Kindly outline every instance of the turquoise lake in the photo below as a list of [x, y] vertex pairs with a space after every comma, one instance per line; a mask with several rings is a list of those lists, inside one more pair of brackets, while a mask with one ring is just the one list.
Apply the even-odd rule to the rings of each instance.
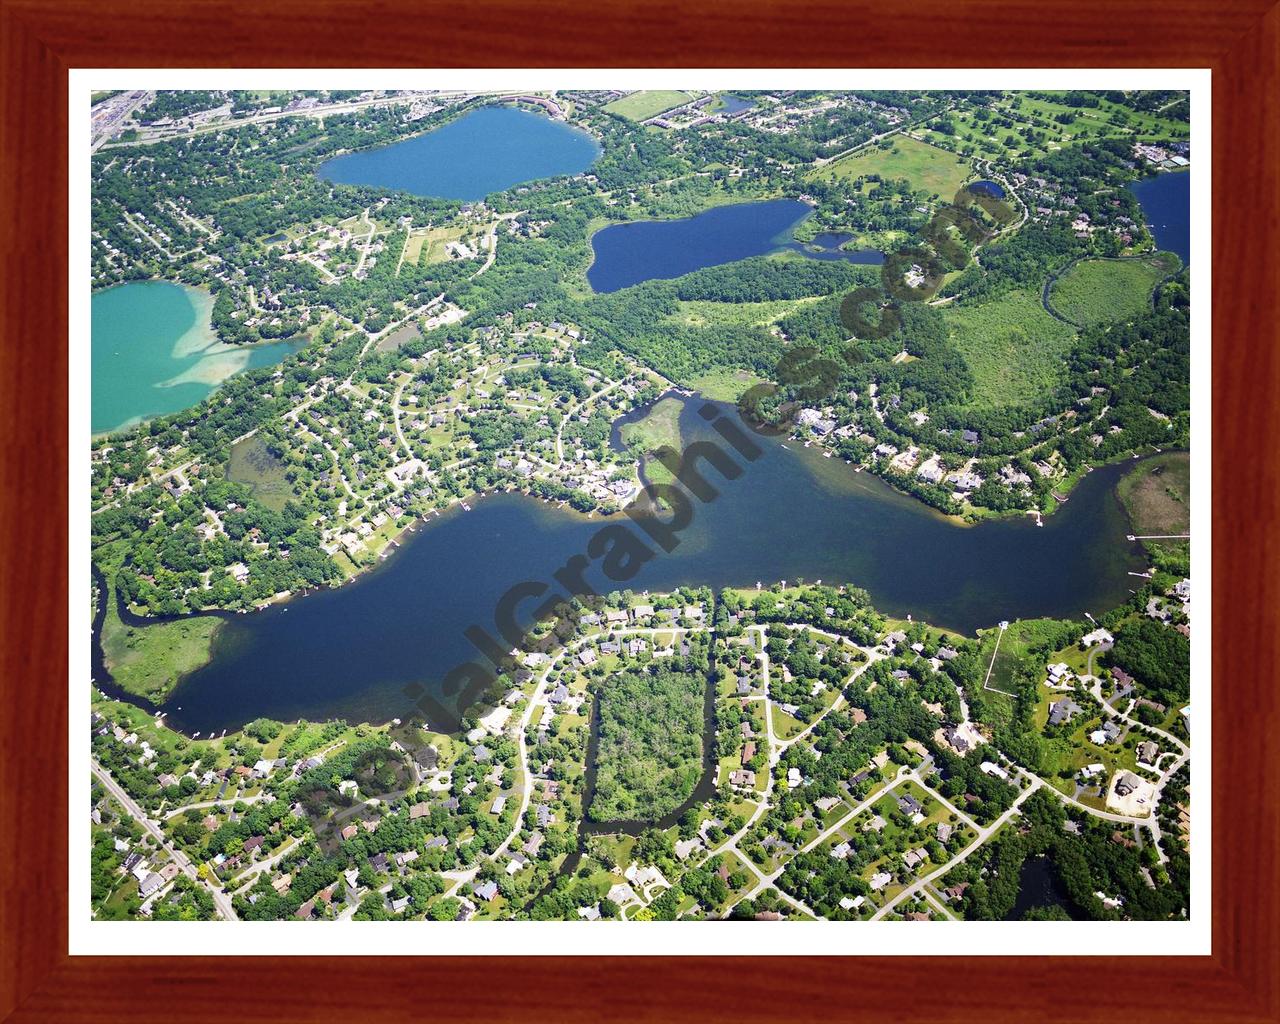
[[468, 113], [445, 126], [395, 144], [346, 154], [323, 162], [316, 173], [334, 183], [398, 189], [422, 196], [473, 201], [528, 181], [586, 171], [601, 153], [598, 145], [587, 133], [541, 115], [510, 107], [484, 107]]
[[216, 340], [209, 323], [214, 298], [206, 292], [169, 282], [153, 281], [128, 283], [92, 295], [91, 328], [91, 430], [95, 435], [120, 429], [156, 416], [176, 412], [199, 403], [229, 376], [243, 369], [275, 363], [299, 347], [297, 343], [277, 342], [248, 347], [227, 345]]

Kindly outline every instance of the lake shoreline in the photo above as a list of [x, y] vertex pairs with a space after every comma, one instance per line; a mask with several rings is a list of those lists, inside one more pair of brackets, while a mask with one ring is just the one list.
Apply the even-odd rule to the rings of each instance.
[[[107, 428], [90, 431], [93, 442], [132, 431], [160, 417], [168, 416], [194, 408], [211, 396], [230, 378], [252, 366], [257, 353], [283, 351], [277, 362], [304, 348], [310, 339], [265, 339], [242, 345], [221, 340], [211, 323], [215, 297], [209, 286], [153, 277], [120, 282], [91, 291], [91, 302], [127, 289], [151, 289], [157, 286], [179, 289], [191, 307], [194, 320], [171, 341], [147, 341], [154, 350], [152, 357], [172, 360], [174, 367], [161, 366], [140, 384], [133, 379], [141, 373], [140, 367], [129, 367], [126, 375], [135, 391], [134, 404], [152, 399], [146, 404], [167, 406], [162, 410], [138, 412]], [[117, 382], [97, 379], [106, 375], [114, 360], [106, 354], [107, 346], [121, 344], [118, 318], [129, 319], [135, 314], [127, 310], [106, 324], [98, 323], [92, 326], [91, 345], [91, 391], [115, 392]], [[149, 389], [167, 392], [176, 388], [201, 388], [205, 393], [187, 404], [171, 409], [172, 401], [156, 399]], [[114, 333], [109, 337], [103, 334], [108, 328]]]
[[[331, 185], [395, 190], [427, 198], [463, 203], [477, 202], [529, 182], [583, 173], [597, 162], [603, 150], [599, 139], [579, 125], [527, 109], [514, 101], [502, 102], [501, 98], [459, 107], [456, 115], [405, 137], [327, 156], [314, 170], [315, 177]], [[479, 122], [501, 120], [502, 132], [485, 134]], [[526, 164], [518, 170], [509, 162], [513, 153], [519, 153]], [[581, 143], [590, 145], [591, 157], [583, 162], [586, 152]], [[493, 146], [495, 136], [502, 135], [502, 146]], [[396, 163], [412, 157], [412, 164]]]
[[[380, 571], [391, 567], [406, 544], [413, 541], [420, 525], [424, 534], [454, 518], [479, 509], [493, 499], [517, 494], [581, 525], [598, 522], [603, 525], [626, 517], [623, 509], [596, 509], [583, 513], [566, 502], [540, 497], [529, 487], [513, 487], [463, 494], [445, 507], [427, 515], [416, 517], [389, 535], [380, 547], [370, 551], [372, 562], [355, 566], [355, 571], [338, 581], [321, 586], [273, 594], [247, 609], [209, 608], [176, 616], [157, 616], [125, 606], [137, 626], [200, 616], [251, 615], [316, 594], [337, 591], [375, 577]], [[997, 522], [1015, 522], [1029, 519], [1035, 510], [1013, 510], [972, 518], [942, 512], [875, 473], [869, 475], [880, 486], [906, 500], [925, 516], [967, 532], [974, 528]], [[1126, 463], [1139, 465], [1155, 457], [1186, 451], [1173, 447], [1143, 455], [1125, 454], [1087, 464], [1054, 489], [1066, 498], [1041, 517], [1047, 521], [1067, 505], [1071, 495], [1093, 471]], [[615, 420], [611, 428], [611, 443], [623, 449], [627, 448], [621, 432], [628, 424], [643, 421], [661, 401], [682, 400], [687, 408], [701, 396], [673, 386], [650, 402]], [[810, 450], [780, 442], [790, 453], [816, 461], [816, 450], [827, 450], [816, 443]], [[652, 484], [642, 459], [636, 477], [642, 488]], [[849, 478], [859, 475], [846, 463]]]
[[[536, 496], [527, 493], [501, 490], [461, 498], [445, 512], [424, 519], [417, 518], [392, 534], [376, 560], [339, 584], [275, 595], [243, 613], [224, 609], [212, 609], [190, 614], [194, 616], [217, 616], [233, 633], [221, 633], [210, 645], [210, 657], [204, 664], [179, 679], [165, 701], [158, 705], [145, 702], [150, 711], [166, 711], [178, 704], [190, 707], [193, 700], [198, 704], [219, 692], [216, 704], [221, 707], [225, 702], [219, 691], [210, 691], [204, 674], [214, 669], [214, 678], [220, 678], [247, 655], [240, 649], [246, 637], [280, 632], [280, 616], [284, 616], [287, 628], [292, 631], [295, 627], [289, 622], [300, 614], [305, 617], [297, 625], [328, 614], [334, 600], [352, 584], [370, 596], [366, 599], [363, 595], [357, 603], [361, 610], [372, 604], [371, 614], [377, 618], [387, 613], [378, 609], [384, 605], [389, 592], [396, 592], [407, 583], [418, 591], [431, 580], [447, 578], [450, 571], [447, 567], [437, 567], [435, 556], [427, 553], [458, 546], [456, 539], [459, 530], [469, 533], [476, 523], [526, 521], [532, 516], [539, 525], [532, 529], [549, 537], [553, 548], [563, 547], [555, 538], [582, 535], [584, 541], [572, 543], [572, 549], [580, 550], [588, 533], [599, 532], [589, 527], [603, 527], [621, 522], [621, 529], [629, 525], [623, 516], [599, 516], [577, 512], [570, 507], [552, 508], [556, 503], [537, 498], [538, 509], [526, 501]], [[931, 531], [945, 530], [939, 537], [951, 536], [946, 526], [972, 526], [980, 524], [958, 522], [889, 487], [883, 481], [867, 479], [836, 467], [813, 452], [807, 461], [829, 476], [844, 482], [836, 491], [828, 494], [821, 482], [817, 482], [814, 495], [823, 509], [833, 501], [871, 502], [871, 507], [879, 508], [878, 515], [896, 523], [899, 519], [898, 507], [913, 514], [900, 524], [906, 529], [919, 531], [927, 521], [936, 524]], [[682, 585], [708, 585], [718, 589], [731, 588], [749, 590], [766, 581], [770, 586], [785, 579], [792, 582], [818, 575], [806, 571], [803, 564], [783, 565], [783, 571], [757, 575], [754, 565], [742, 567], [736, 572], [727, 572], [727, 564], [713, 569], [699, 568], [702, 547], [707, 543], [694, 530], [687, 538], [690, 546], [679, 556], [684, 559], [687, 553], [694, 561], [687, 566], [676, 563], [662, 567], [663, 558], [659, 555], [657, 563], [658, 580], [638, 580], [634, 585], [638, 592], [643, 589], [653, 593], [669, 592]], [[281, 693], [270, 695], [265, 707], [247, 708], [243, 714], [227, 717], [225, 709], [215, 712], [219, 729], [235, 718], [272, 717], [322, 719], [335, 715], [354, 721], [380, 722], [396, 715], [387, 697], [376, 698], [371, 705], [368, 701], [369, 693], [358, 684], [341, 686], [335, 693], [334, 701], [321, 696], [305, 698], [303, 707], [287, 712], [272, 706], [282, 699], [287, 705], [294, 700], [289, 695], [294, 684], [279, 676], [279, 685], [286, 687]], [[922, 610], [918, 598], [894, 596], [893, 592], [883, 593], [880, 583], [837, 559], [821, 576], [828, 582], [840, 583], [871, 590], [876, 607], [889, 617], [903, 617], [908, 610], [914, 611], [916, 617], [966, 636], [972, 633], [951, 613]], [[1001, 525], [994, 521], [986, 524], [998, 530], [997, 534], [968, 530], [953, 535], [980, 538], [979, 546], [987, 544], [987, 540], [1008, 531], [1008, 525], [1016, 525], [1019, 536], [1036, 541], [1040, 532], [1027, 523]], [[1125, 515], [1115, 496], [1115, 481], [1102, 492], [1094, 493], [1074, 518], [1078, 523], [1082, 515], [1091, 521], [1099, 501], [1107, 505], [1115, 504], [1119, 515]], [[448, 646], [457, 642], [461, 629], [442, 622], [432, 635]], [[1068, 610], [1019, 604], [1032, 617], [1047, 615], [1054, 617], [1068, 614]], [[177, 723], [169, 727], [188, 734], [209, 724], [207, 712], [196, 712], [205, 716], [190, 724]], [[165, 621], [162, 617], [143, 615], [128, 609], [130, 617], [141, 627]], [[517, 580], [522, 571], [518, 567], [499, 575], [493, 582]], [[1084, 606], [1097, 612], [1109, 605], [1086, 597]], [[745, 501], [750, 512], [751, 498], [745, 492], [736, 499], [730, 498], [730, 503]], [[276, 672], [263, 667], [264, 679], [276, 680]], [[1123, 561], [1130, 558], [1132, 545], [1122, 545]], [[1120, 535], [1129, 530], [1127, 516], [1116, 532]], [[431, 566], [425, 579], [415, 570], [419, 566]], [[297, 602], [299, 597], [310, 597], [321, 605]], [[454, 657], [442, 648], [442, 653], [437, 660], [446, 661]], [[699, 506], [698, 520], [712, 513], [701, 510], [713, 506]], [[197, 677], [197, 691], [187, 690], [187, 684]], [[464, 501], [471, 506], [470, 511], [457, 509]], [[709, 520], [701, 529], [717, 529]], [[101, 644], [101, 637], [95, 632], [95, 648]], [[349, 598], [340, 604], [344, 608], [352, 606]], [[1120, 563], [1112, 571], [1132, 567]], [[517, 493], [522, 495], [514, 504], [510, 499]], [[482, 577], [493, 573], [477, 568]], [[251, 622], [255, 624], [247, 635], [244, 630]], [[270, 641], [273, 646], [293, 641]], [[227, 699], [234, 705], [236, 698], [228, 693]], [[427, 666], [423, 667], [429, 678], [434, 678]], [[411, 558], [409, 565], [401, 567], [405, 558]], [[207, 693], [207, 698], [197, 697], [197, 692]], [[429, 528], [433, 523], [441, 529], [435, 531]], [[1130, 457], [1115, 462], [1135, 461]], [[955, 546], [943, 540], [942, 544], [947, 547]], [[476, 513], [480, 518], [474, 520], [470, 513]], [[736, 488], [731, 482], [725, 489]], [[747, 561], [759, 561], [758, 556]]]
[[[727, 196], [725, 202], [707, 204], [690, 214], [672, 217], [651, 217], [609, 222], [588, 233], [587, 244], [591, 254], [584, 276], [593, 295], [610, 294], [654, 280], [673, 280], [695, 271], [757, 257], [793, 253], [807, 259], [877, 266], [884, 262], [884, 254], [876, 250], [833, 249], [797, 240], [793, 233], [811, 218], [816, 208], [812, 202], [777, 191], [758, 197]], [[708, 218], [719, 220], [711, 236], [706, 235]], [[685, 260], [672, 267], [673, 254], [679, 252]], [[636, 242], [650, 248], [637, 248]], [[697, 245], [704, 247], [697, 255]]]

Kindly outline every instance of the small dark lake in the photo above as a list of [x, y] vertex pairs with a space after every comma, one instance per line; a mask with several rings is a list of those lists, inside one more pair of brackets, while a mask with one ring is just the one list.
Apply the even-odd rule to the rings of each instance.
[[777, 199], [716, 207], [688, 218], [633, 222], [608, 226], [595, 233], [591, 240], [595, 260], [586, 275], [596, 293], [616, 291], [651, 279], [672, 279], [700, 269], [787, 249], [815, 258], [834, 259], [877, 265], [883, 262], [883, 254], [872, 250], [858, 252], [804, 245], [792, 239], [791, 231], [813, 211], [808, 204], [795, 199]]
[[528, 181], [583, 172], [599, 157], [599, 145], [585, 132], [542, 115], [515, 108], [494, 106], [478, 108], [435, 130], [391, 145], [341, 155], [322, 163], [317, 172], [322, 178], [336, 183], [397, 189], [424, 196], [473, 201]]
[[998, 199], [1003, 199], [1006, 194], [1004, 188], [998, 183], [994, 181], [984, 179], [972, 182], [968, 186], [970, 190], [975, 192], [984, 193]]
[[[794, 443], [761, 438], [762, 455], [732, 481], [706, 470], [720, 497], [696, 508], [673, 553], [657, 552], [628, 584], [634, 591], [669, 590], [684, 584], [719, 586], [819, 580], [863, 586], [883, 613], [913, 616], [968, 633], [1004, 618], [1079, 615], [1111, 608], [1127, 597], [1132, 581], [1126, 572], [1144, 565], [1113, 487], [1132, 462], [1109, 465], [1086, 476], [1065, 504], [1038, 528], [1028, 519], [998, 520], [963, 528], [867, 474]], [[547, 581], [607, 523], [628, 524], [626, 517], [589, 519], [518, 494], [500, 494], [417, 525], [383, 565], [339, 589], [325, 590], [253, 614], [229, 616], [215, 641], [212, 661], [185, 679], [164, 707], [174, 728], [208, 734], [263, 716], [281, 719], [344, 717], [353, 721], [383, 721], [409, 711], [402, 687], [415, 682], [435, 691], [447, 671], [478, 656], [462, 631], [473, 623], [492, 631], [495, 603], [508, 588], [522, 581]], [[717, 437], [699, 416], [695, 397], [680, 416], [684, 441]], [[625, 586], [604, 577], [595, 558], [585, 578], [602, 593]]]
[[1158, 173], [1154, 176], [1130, 183], [1129, 187], [1140, 202], [1158, 249], [1175, 252], [1187, 266], [1190, 261], [1190, 170]]
[[790, 238], [782, 244], [781, 248], [800, 253], [809, 258], [821, 260], [837, 260], [866, 265], [881, 265], [884, 261], [884, 255], [876, 250], [845, 249], [841, 248], [855, 236], [840, 232], [823, 232], [818, 234], [809, 242], [800, 242]]
[[1060, 907], [1074, 918], [1072, 901], [1058, 879], [1056, 869], [1047, 856], [1026, 857], [1023, 862], [1019, 878], [1020, 886], [1016, 901], [1006, 920], [1020, 921], [1027, 912], [1035, 908]]
[[752, 101], [727, 93], [720, 96], [721, 105], [718, 112], [728, 114], [735, 114], [751, 108], [755, 105]]

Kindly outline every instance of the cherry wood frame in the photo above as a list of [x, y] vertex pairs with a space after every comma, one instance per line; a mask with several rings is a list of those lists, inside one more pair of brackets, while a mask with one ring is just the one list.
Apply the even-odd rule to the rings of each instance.
[[[751, 1020], [1280, 1021], [1276, 772], [1266, 744], [1277, 723], [1276, 507], [1277, 503], [1277, 267], [1280, 10], [1269, 0], [988, 0], [794, 0], [736, 0], [732, 7], [609, 0], [506, 0], [485, 4], [350, 0], [275, 0], [269, 4], [199, 0], [0, 0], [0, 252], [0, 397], [0, 1018], [11, 1021], [402, 1020], [430, 1014], [453, 1020]], [[222, 958], [74, 958], [67, 955], [67, 429], [67, 69], [73, 67], [448, 67], [475, 63], [498, 67], [946, 67], [1208, 67], [1213, 69], [1213, 427], [1214, 435], [1213, 954], [1194, 958], [813, 958], [761, 961], [719, 958]]]

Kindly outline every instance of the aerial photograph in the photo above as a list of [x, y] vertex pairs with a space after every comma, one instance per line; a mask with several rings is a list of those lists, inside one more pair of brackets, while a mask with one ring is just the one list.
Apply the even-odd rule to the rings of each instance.
[[71, 689], [87, 721], [89, 803], [71, 808], [86, 831], [91, 921], [1002, 921], [1185, 922], [1191, 918], [1191, 94], [1159, 90], [503, 90], [107, 90], [90, 96], [88, 281], [80, 366], [88, 460], [90, 556], [71, 569], [91, 680]]

